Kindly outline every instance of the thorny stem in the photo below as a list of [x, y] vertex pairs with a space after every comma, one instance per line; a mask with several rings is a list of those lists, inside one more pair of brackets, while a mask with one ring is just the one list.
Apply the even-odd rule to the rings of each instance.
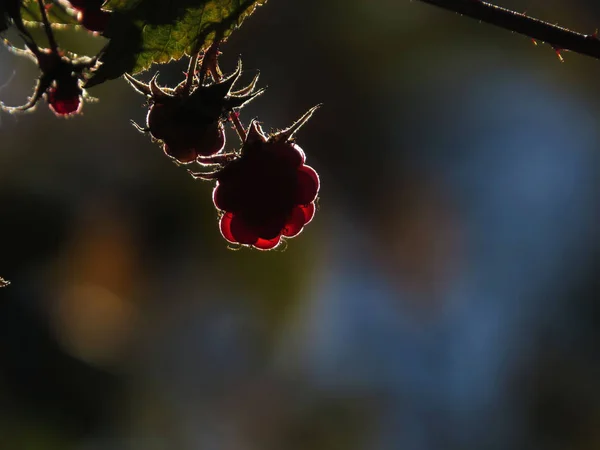
[[246, 139], [247, 133], [244, 127], [239, 118], [239, 113], [237, 112], [231, 112], [230, 117], [231, 120], [235, 128], [238, 135], [243, 143]]
[[567, 50], [595, 58], [600, 60], [600, 41], [596, 33], [585, 35], [538, 19], [479, 0], [419, 0], [419, 1], [446, 9], [529, 37], [546, 43], [552, 46], [556, 51]]
[[196, 51], [190, 59], [187, 75], [186, 81], [182, 92], [186, 95], [190, 93], [196, 73], [196, 68], [198, 63], [199, 53]]
[[40, 11], [44, 25], [45, 32], [47, 36], [51, 49], [53, 53], [58, 53], [58, 46], [53, 34], [44, 3], [44, 0], [38, 0]]
[[[210, 72], [216, 83], [222, 80], [222, 73], [218, 65], [219, 45], [219, 41], [215, 41], [204, 54], [200, 74], [200, 83], [202, 83], [207, 72]], [[246, 139], [247, 133], [239, 118], [239, 113], [232, 111], [230, 114], [230, 119], [232, 122], [239, 137], [243, 143]]]

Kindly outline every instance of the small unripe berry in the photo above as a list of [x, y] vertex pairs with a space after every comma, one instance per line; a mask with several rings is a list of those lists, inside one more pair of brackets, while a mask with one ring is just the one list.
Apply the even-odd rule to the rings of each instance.
[[74, 114], [78, 112], [80, 108], [82, 91], [79, 82], [76, 78], [71, 78], [69, 79], [57, 81], [56, 85], [50, 88], [47, 93], [47, 100], [51, 110], [57, 115], [62, 116], [66, 116]]

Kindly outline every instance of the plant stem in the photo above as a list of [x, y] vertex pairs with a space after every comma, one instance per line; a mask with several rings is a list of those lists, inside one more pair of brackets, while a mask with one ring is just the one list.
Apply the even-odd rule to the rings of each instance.
[[244, 143], [246, 139], [247, 133], [244, 127], [239, 118], [239, 114], [236, 112], [231, 112], [230, 117], [231, 120], [235, 128], [238, 135], [243, 143]]
[[198, 65], [199, 52], [194, 52], [190, 59], [186, 80], [183, 90], [184, 95], [189, 95], [191, 90], [196, 73], [197, 63]]
[[50, 47], [53, 53], [58, 53], [58, 46], [53, 34], [49, 20], [46, 11], [45, 7], [44, 0], [38, 0], [39, 7], [43, 22], [45, 31], [49, 42]]
[[[215, 82], [218, 82], [222, 80], [222, 75], [218, 63], [219, 50], [218, 49], [219, 41], [215, 41], [205, 53], [203, 57], [200, 75], [200, 82], [202, 83], [207, 72], [210, 72]], [[231, 112], [230, 118], [241, 141], [245, 142], [247, 133], [236, 112]]]
[[600, 41], [596, 33], [588, 35], [581, 34], [559, 26], [545, 22], [511, 10], [478, 0], [419, 0], [419, 1], [446, 9], [529, 37], [550, 44], [556, 51], [567, 50], [595, 58], [600, 60]]

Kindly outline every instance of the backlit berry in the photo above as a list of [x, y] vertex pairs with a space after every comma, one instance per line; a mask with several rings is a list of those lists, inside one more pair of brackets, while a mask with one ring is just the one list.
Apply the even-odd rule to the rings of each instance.
[[[32, 36], [24, 29], [20, 30], [27, 50], [18, 49], [5, 42], [13, 52], [29, 58], [36, 63], [41, 72], [36, 85], [34, 93], [26, 104], [16, 107], [8, 107], [0, 102], [0, 108], [5, 111], [11, 112], [32, 110], [41, 98], [45, 98], [51, 110], [58, 116], [67, 116], [79, 112], [81, 108], [82, 99], [85, 93], [82, 86], [88, 75], [97, 65], [97, 58], [79, 58], [74, 55], [69, 55], [58, 47], [46, 10], [53, 6], [47, 5], [42, 1], [38, 2], [39, 9], [49, 45], [47, 49], [39, 48]], [[16, 2], [17, 6], [22, 2]]]
[[194, 177], [204, 179], [217, 179], [217, 183], [213, 191], [213, 201], [216, 208], [222, 212], [220, 220], [220, 231], [224, 238], [230, 242], [266, 250], [274, 248], [280, 243], [282, 237], [296, 237], [312, 219], [315, 211], [315, 203], [321, 183], [315, 169], [305, 165], [305, 155], [302, 149], [293, 142], [293, 134], [310, 118], [316, 107], [302, 117], [298, 122], [288, 129], [269, 136], [265, 135], [256, 121], [251, 124], [239, 156], [223, 165], [217, 172], [209, 174], [195, 173]]
[[9, 107], [2, 105], [2, 109], [10, 112], [19, 111], [25, 111], [34, 108], [39, 100], [44, 97], [48, 103], [51, 110], [58, 116], [67, 116], [78, 113], [81, 109], [82, 101], [85, 93], [82, 87], [86, 72], [92, 69], [96, 64], [95, 60], [87, 58], [70, 58], [57, 49], [41, 49], [32, 44], [24, 54], [37, 62], [38, 66], [42, 73], [39, 78], [33, 95], [26, 104], [18, 107]]
[[82, 90], [79, 84], [79, 80], [75, 78], [59, 81], [47, 91], [47, 100], [52, 111], [59, 116], [66, 116], [77, 113], [80, 110]]
[[241, 73], [241, 61], [236, 71], [228, 77], [218, 82], [204, 83], [194, 75], [195, 68], [191, 67], [187, 79], [174, 89], [158, 87], [156, 74], [147, 85], [128, 75], [125, 76], [135, 90], [147, 96], [150, 106], [146, 119], [146, 128], [137, 127], [141, 131], [150, 133], [153, 139], [160, 141], [166, 154], [180, 163], [185, 164], [193, 162], [198, 158], [214, 155], [221, 152], [225, 145], [225, 134], [224, 123], [231, 112], [242, 107], [265, 90], [255, 90], [258, 76], [247, 87], [235, 92], [231, 90]]

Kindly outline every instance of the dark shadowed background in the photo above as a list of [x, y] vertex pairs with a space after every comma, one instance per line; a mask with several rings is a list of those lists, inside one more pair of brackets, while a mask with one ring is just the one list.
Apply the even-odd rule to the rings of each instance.
[[[600, 448], [600, 126], [600, 62], [570, 53], [562, 65], [550, 47], [411, 0], [301, 1], [271, 0], [223, 45], [222, 69], [230, 72], [241, 54], [248, 80], [258, 68], [269, 91], [242, 112], [245, 123], [257, 116], [268, 130], [286, 127], [317, 102], [325, 105], [297, 136], [322, 181], [319, 208], [313, 223], [281, 252], [231, 251], [219, 233], [209, 184], [193, 180], [128, 123], [144, 120], [143, 100], [120, 79], [90, 90], [101, 101], [84, 105], [84, 116], [60, 121], [42, 103], [31, 115], [0, 115], [0, 274], [13, 283], [0, 291], [0, 448], [10, 450], [376, 450], [553, 449], [594, 450]], [[513, 0], [501, 4], [588, 34], [600, 25], [600, 8], [594, 0]], [[32, 63], [0, 49], [0, 98], [8, 105], [24, 104], [38, 73]], [[102, 43], [82, 33], [63, 31], [58, 36], [65, 47], [82, 52], [100, 48]], [[161, 83], [178, 83], [185, 61], [161, 68]], [[231, 132], [227, 148], [240, 145]]]

